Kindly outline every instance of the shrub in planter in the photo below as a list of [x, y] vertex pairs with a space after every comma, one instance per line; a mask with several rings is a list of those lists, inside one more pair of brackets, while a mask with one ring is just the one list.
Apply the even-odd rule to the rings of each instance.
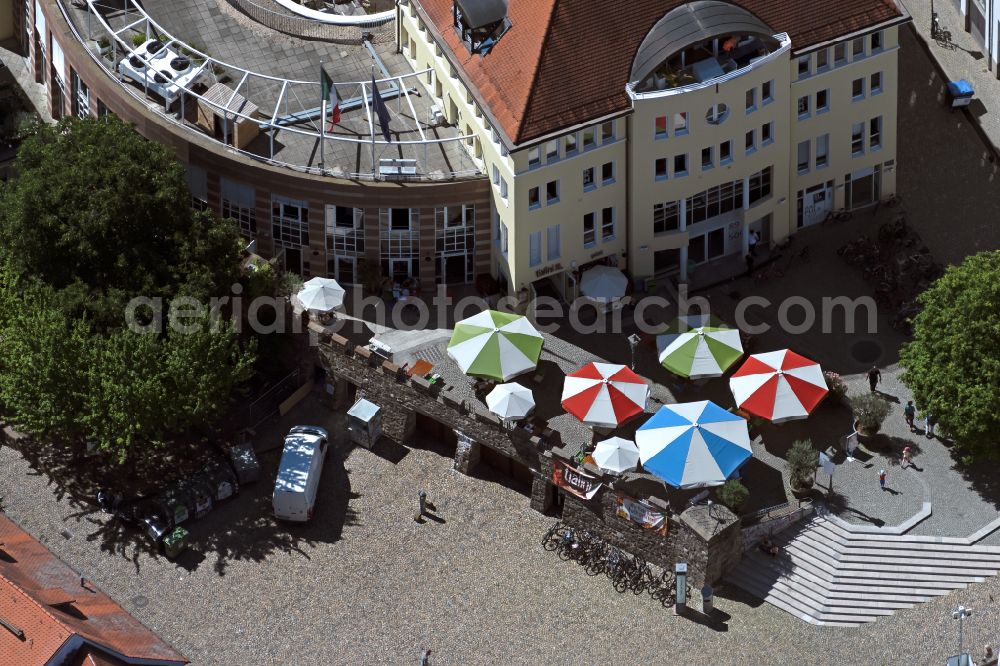
[[814, 474], [818, 465], [818, 453], [809, 440], [799, 440], [794, 442], [788, 454], [787, 459], [789, 470], [790, 484], [793, 490], [806, 490], [812, 486]]
[[846, 397], [848, 388], [842, 377], [838, 374], [830, 371], [824, 371], [824, 377], [831, 395], [831, 396], [838, 400], [843, 401]]
[[850, 404], [858, 424], [859, 431], [870, 436], [878, 433], [890, 410], [890, 406], [888, 402], [876, 394], [867, 393], [850, 398]]
[[137, 33], [133, 33], [131, 40], [134, 47], [138, 47], [147, 41], [147, 37], [143, 34]]
[[749, 496], [749, 492], [739, 479], [730, 479], [716, 491], [717, 497], [720, 502], [738, 514], [740, 508], [745, 502]]

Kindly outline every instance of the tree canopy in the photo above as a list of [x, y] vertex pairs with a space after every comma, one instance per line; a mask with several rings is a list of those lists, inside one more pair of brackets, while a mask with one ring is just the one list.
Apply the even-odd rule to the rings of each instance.
[[914, 339], [902, 349], [900, 361], [905, 370], [902, 378], [912, 390], [917, 407], [924, 413], [931, 412], [937, 416], [943, 432], [951, 436], [970, 456], [1000, 457], [1000, 317], [1000, 251], [993, 250], [970, 256], [961, 265], [948, 267], [943, 276], [919, 297], [924, 309], [914, 321]]
[[163, 442], [193, 426], [208, 424], [222, 415], [234, 388], [251, 376], [255, 344], [243, 344], [231, 323], [214, 320], [208, 311], [185, 319], [185, 333], [168, 327], [141, 334], [126, 326], [126, 305], [132, 297], [163, 298], [165, 320], [170, 299], [187, 295], [207, 305], [211, 296], [225, 296], [239, 276], [240, 249], [235, 226], [210, 213], [192, 211], [183, 168], [165, 148], [147, 141], [121, 121], [113, 118], [99, 120], [67, 119], [54, 126], [43, 126], [22, 144], [17, 157], [17, 177], [0, 191], [0, 402], [24, 430], [42, 437], [94, 443], [123, 460], [139, 446]]

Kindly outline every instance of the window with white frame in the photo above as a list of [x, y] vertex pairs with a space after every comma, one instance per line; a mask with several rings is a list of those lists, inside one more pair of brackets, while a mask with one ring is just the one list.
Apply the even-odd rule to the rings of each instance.
[[528, 157], [528, 164], [530, 168], [536, 167], [541, 165], [541, 151], [540, 147], [534, 147], [529, 150]]
[[852, 99], [856, 100], [863, 99], [865, 95], [865, 78], [859, 78], [852, 81]]
[[705, 117], [706, 121], [710, 124], [722, 124], [728, 117], [729, 113], [729, 109], [727, 105], [723, 103], [715, 103], [707, 110]]
[[614, 121], [607, 121], [601, 124], [601, 140], [602, 144], [613, 141], [615, 137], [614, 126]]
[[666, 138], [668, 134], [667, 125], [667, 116], [657, 116], [654, 121], [654, 138], [659, 139]]
[[751, 88], [746, 91], [745, 98], [745, 109], [748, 114], [756, 109], [756, 95], [757, 91], [756, 88]]
[[72, 89], [73, 113], [77, 118], [87, 118], [90, 113], [90, 108], [89, 89], [76, 72], [75, 70], [71, 70], [72, 82]]
[[560, 224], [547, 226], [546, 253], [547, 261], [554, 261], [559, 259], [561, 255], [560, 242]]
[[798, 58], [797, 64], [798, 74], [799, 79], [809, 76], [810, 70], [810, 55], [806, 55]]
[[[765, 169], [750, 176], [748, 187], [748, 193], [749, 205], [753, 206], [769, 197], [772, 192], [772, 167], [768, 165]], [[742, 189], [739, 194], [742, 196]]]
[[558, 159], [559, 155], [559, 140], [551, 140], [546, 143], [546, 162], [552, 162]]
[[657, 158], [654, 163], [654, 170], [655, 180], [665, 180], [668, 176], [667, 158]]
[[678, 112], [673, 114], [673, 131], [675, 136], [686, 134], [688, 131], [688, 121], [687, 112]]
[[674, 167], [673, 171], [675, 176], [684, 176], [688, 174], [688, 158], [687, 154], [683, 154], [674, 156]]
[[607, 162], [602, 165], [602, 184], [606, 185], [614, 183], [615, 179], [615, 175], [614, 162]]
[[732, 143], [729, 139], [720, 144], [719, 159], [721, 164], [725, 164], [732, 161]]
[[549, 181], [546, 185], [546, 204], [551, 205], [559, 202], [559, 180]]
[[870, 94], [874, 95], [878, 94], [882, 92], [882, 72], [876, 72], [871, 75], [870, 80]]
[[276, 245], [293, 248], [309, 245], [308, 202], [272, 195], [272, 236]]
[[595, 213], [591, 212], [585, 214], [583, 218], [583, 242], [585, 247], [594, 245], [596, 242], [596, 218]]
[[240, 231], [243, 235], [252, 237], [257, 233], [256, 212], [256, 193], [253, 187], [221, 176], [220, 181], [221, 207], [221, 218], [234, 220], [238, 223]]
[[762, 145], [767, 145], [773, 142], [773, 136], [774, 122], [772, 121], [763, 125], [761, 129], [761, 137]]
[[810, 141], [806, 140], [798, 143], [797, 148], [797, 170], [800, 175], [809, 171], [810, 163]]
[[686, 199], [685, 205], [687, 226], [695, 225], [742, 208], [743, 200], [743, 178], [709, 188]]
[[500, 182], [500, 194], [505, 203], [508, 199], [508, 184], [506, 180], [501, 177]]
[[834, 62], [835, 66], [841, 66], [845, 64], [847, 59], [847, 47], [845, 43], [839, 43], [834, 46]]
[[[379, 210], [380, 252], [383, 262], [397, 260], [408, 262], [409, 270], [413, 270], [419, 254], [419, 208], [383, 208]], [[384, 269], [387, 273], [395, 272], [391, 263]]]
[[876, 150], [881, 148], [882, 144], [882, 116], [878, 116], [870, 120], [869, 133], [869, 146], [870, 150]]
[[852, 127], [851, 144], [852, 156], [862, 155], [864, 152], [864, 123], [855, 123]]
[[876, 31], [870, 35], [870, 49], [872, 53], [874, 53], [882, 49], [883, 45], [883, 35], [882, 31]]
[[589, 127], [583, 130], [583, 149], [586, 150], [595, 147], [596, 143], [595, 138], [595, 131], [593, 127]]
[[326, 242], [328, 251], [336, 255], [356, 257], [364, 256], [365, 250], [364, 225], [364, 209], [345, 206], [326, 205], [325, 210]]
[[577, 149], [577, 134], [575, 133], [564, 136], [564, 150], [566, 155], [568, 156], [576, 153]]
[[602, 222], [601, 227], [602, 237], [602, 241], [606, 242], [613, 239], [615, 235], [615, 211], [614, 207], [606, 207], [602, 209]]
[[528, 201], [529, 209], [535, 209], [541, 207], [540, 194], [540, 188], [537, 186], [531, 187], [528, 191]]
[[492, 167], [492, 177], [494, 185], [499, 185], [501, 179], [499, 167], [495, 163]]
[[745, 151], [748, 155], [756, 150], [756, 134], [755, 130], [748, 130], [745, 135]]
[[817, 169], [819, 169], [827, 166], [829, 162], [829, 144], [830, 134], [824, 134], [816, 138], [815, 157], [815, 164]]
[[709, 146], [702, 149], [701, 154], [701, 167], [703, 171], [711, 169], [714, 167], [714, 154], [713, 147]]
[[761, 93], [762, 103], [767, 104], [773, 101], [773, 81], [767, 81], [762, 84]]
[[679, 227], [680, 218], [678, 201], [653, 204], [653, 230], [656, 235], [677, 231]]
[[542, 264], [542, 239], [541, 231], [536, 231], [529, 234], [529, 266], [536, 266]]
[[816, 72], [824, 70], [828, 67], [828, 49], [824, 48], [816, 51]]
[[191, 199], [191, 207], [196, 210], [206, 210], [208, 207], [208, 197], [207, 174], [203, 168], [192, 165], [187, 165], [185, 175]]
[[509, 233], [507, 225], [502, 221], [500, 221], [500, 239], [501, 251], [504, 256], [508, 256], [508, 249]]
[[595, 171], [594, 167], [589, 167], [583, 170], [583, 187], [585, 191], [595, 188]]
[[857, 60], [865, 56], [865, 37], [856, 37], [852, 42], [852, 59]]
[[829, 109], [829, 90], [824, 89], [816, 92], [816, 102], [815, 106], [817, 114], [828, 111]]
[[797, 113], [799, 118], [808, 117], [810, 112], [810, 98], [806, 95], [798, 98], [797, 103]]

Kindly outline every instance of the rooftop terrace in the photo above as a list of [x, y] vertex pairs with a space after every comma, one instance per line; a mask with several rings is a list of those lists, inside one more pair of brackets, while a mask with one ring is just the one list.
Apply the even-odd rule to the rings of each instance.
[[[145, 0], [141, 6], [133, 0], [88, 0], [84, 3], [57, 2], [98, 63], [129, 92], [166, 120], [228, 145], [228, 149], [278, 165], [315, 173], [321, 172], [347, 178], [398, 177], [425, 180], [477, 177], [481, 172], [468, 151], [473, 144], [452, 127], [434, 124], [435, 101], [424, 87], [424, 72], [414, 72], [395, 48], [392, 30], [377, 30], [371, 43], [360, 39], [363, 28], [359, 28], [356, 43], [336, 43], [297, 38], [260, 25], [222, 0]], [[321, 65], [332, 79], [342, 108], [341, 122], [320, 127]], [[389, 112], [390, 141], [385, 140], [372, 106], [371, 85], [373, 77]], [[192, 70], [184, 78], [167, 68], [175, 55], [189, 58]], [[158, 58], [148, 48], [151, 39], [160, 43], [171, 58]], [[406, 160], [391, 164], [386, 160]]]

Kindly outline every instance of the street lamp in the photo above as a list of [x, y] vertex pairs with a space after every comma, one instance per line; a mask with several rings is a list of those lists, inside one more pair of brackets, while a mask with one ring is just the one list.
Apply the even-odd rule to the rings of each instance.
[[[963, 632], [964, 626], [964, 620], [972, 615], [972, 609], [959, 605], [953, 613], [953, 619], [958, 619], [960, 624], [959, 637], [959, 658], [958, 662], [961, 666], [963, 663], [963, 650], [964, 636]], [[966, 659], [964, 663], [969, 663]]]
[[635, 353], [637, 346], [641, 340], [637, 334], [633, 333], [628, 337], [628, 341], [630, 346], [631, 358], [631, 362], [630, 366], [631, 370], [635, 371]]

